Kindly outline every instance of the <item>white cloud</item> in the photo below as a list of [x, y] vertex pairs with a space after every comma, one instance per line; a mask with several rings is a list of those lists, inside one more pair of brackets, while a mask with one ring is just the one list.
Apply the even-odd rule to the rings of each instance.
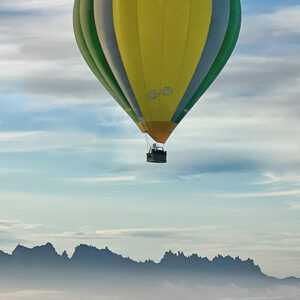
[[257, 43], [262, 43], [275, 42], [275, 43], [287, 41], [292, 41], [300, 37], [300, 19], [299, 21], [300, 6], [296, 5], [298, 6], [282, 7], [275, 12], [249, 16], [244, 16], [244, 22], [245, 26], [243, 28], [241, 42], [250, 44]]
[[260, 181], [253, 183], [256, 184], [263, 185], [267, 184], [282, 183], [289, 183], [295, 185], [300, 185], [300, 176], [298, 173], [294, 173], [289, 171], [288, 172], [279, 174], [277, 174], [273, 172], [267, 172], [263, 174], [263, 179]]
[[57, 290], [36, 290], [32, 289], [30, 290], [6, 291], [6, 292], [0, 290], [0, 299], [5, 300], [13, 300], [30, 299], [35, 300], [33, 299], [40, 300], [38, 299], [51, 300], [76, 299], [80, 299], [79, 296], [77, 298], [75, 294], [67, 291]]
[[69, 132], [41, 131], [29, 132], [23, 131], [25, 132], [0, 132], [0, 153], [11, 152], [35, 152], [59, 149], [68, 149], [74, 151], [81, 151], [86, 152], [93, 151], [97, 151], [108, 148], [107, 144], [105, 140], [100, 138], [96, 135], [91, 133]]
[[33, 136], [40, 134], [40, 132], [28, 132], [24, 131], [26, 132], [0, 132], [0, 142], [5, 142], [11, 140], [15, 140], [26, 139]]
[[118, 177], [103, 177], [85, 178], [71, 178], [63, 179], [63, 181], [66, 181], [78, 183], [96, 183], [94, 184], [101, 183], [105, 183], [122, 182], [135, 181], [135, 177], [133, 176], [122, 176]]
[[0, 220], [0, 250], [4, 251], [8, 250], [20, 243], [26, 243], [30, 237], [38, 232], [42, 232], [47, 229], [47, 226], [40, 224], [32, 224], [23, 222], [16, 220]]
[[60, 12], [63, 7], [69, 7], [72, 5], [72, 1], [68, 0], [43, 0], [43, 2], [36, 0], [29, 0], [19, 1], [5, 0], [1, 0], [1, 10], [6, 11], [14, 11], [18, 12], [18, 11], [22, 12], [31, 11], [49, 11], [49, 9], [54, 10], [60, 10]]
[[72, 289], [65, 288], [64, 290], [24, 290], [5, 292], [0, 292], [0, 299], [16, 300], [23, 299], [43, 299], [47, 300], [58, 299], [65, 299], [76, 300], [85, 298], [103, 300], [136, 300], [143, 299], [147, 300], [158, 299], [166, 299], [179, 300], [183, 299], [190, 300], [198, 299], [200, 294], [203, 299], [210, 300], [294, 300], [299, 299], [300, 289], [296, 286], [282, 286], [259, 288], [253, 288], [241, 287], [233, 284], [224, 286], [210, 286], [206, 285], [192, 286], [186, 282], [179, 282], [176, 284], [170, 282], [164, 281], [158, 285], [150, 282], [142, 288], [135, 283], [132, 282], [126, 286], [120, 285], [120, 288], [108, 289], [110, 288], [100, 286], [92, 289], [86, 286], [85, 282], [81, 282], [81, 288], [77, 287]]
[[298, 202], [291, 202], [289, 203], [291, 208], [292, 209], [296, 210], [300, 210], [300, 201]]
[[21, 169], [5, 168], [0, 168], [0, 174], [20, 174], [30, 172], [30, 170], [25, 169]]
[[204, 227], [182, 228], [142, 228], [122, 229], [100, 230], [93, 230], [73, 232], [64, 232], [55, 234], [51, 234], [50, 237], [80, 239], [105, 238], [118, 238], [128, 236], [132, 236], [150, 238], [157, 238], [166, 237], [179, 238], [179, 236], [189, 235], [192, 234], [197, 235], [201, 233], [201, 232], [222, 230], [223, 229], [216, 226], [202, 226]]
[[300, 190], [295, 189], [293, 190], [281, 191], [267, 192], [247, 193], [237, 193], [219, 194], [215, 194], [213, 195], [219, 197], [234, 198], [255, 198], [272, 197], [291, 196], [300, 195]]
[[9, 231], [12, 230], [29, 230], [36, 229], [45, 228], [45, 225], [41, 224], [32, 224], [24, 223], [20, 221], [16, 220], [0, 220], [0, 229]]

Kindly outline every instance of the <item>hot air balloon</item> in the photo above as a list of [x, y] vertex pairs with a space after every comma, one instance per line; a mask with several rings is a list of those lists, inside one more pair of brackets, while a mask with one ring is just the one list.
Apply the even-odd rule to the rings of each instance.
[[[135, 123], [141, 131], [150, 135], [156, 142], [164, 144], [170, 135], [179, 123], [214, 81], [225, 65], [232, 53], [238, 40], [241, 22], [241, 9], [240, 0], [75, 0], [73, 19], [75, 37], [80, 50], [86, 62], [97, 78]], [[155, 143], [147, 155], [147, 161], [152, 162], [166, 162], [166, 151]]]

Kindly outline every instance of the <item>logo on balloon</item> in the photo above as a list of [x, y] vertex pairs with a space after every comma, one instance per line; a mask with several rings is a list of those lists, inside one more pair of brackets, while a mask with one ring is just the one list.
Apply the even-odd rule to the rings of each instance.
[[160, 94], [157, 90], [153, 89], [154, 90], [150, 90], [147, 94], [148, 98], [153, 99], [153, 100], [157, 98], [159, 95]]
[[168, 96], [172, 94], [173, 93], [173, 89], [170, 87], [164, 87], [162, 90], [158, 91], [154, 89], [149, 91], [147, 94], [148, 98], [153, 100], [157, 99], [160, 95], [164, 96]]
[[166, 87], [161, 91], [163, 92], [161, 92], [163, 96], [168, 96], [172, 94], [173, 93], [173, 89], [170, 87]]

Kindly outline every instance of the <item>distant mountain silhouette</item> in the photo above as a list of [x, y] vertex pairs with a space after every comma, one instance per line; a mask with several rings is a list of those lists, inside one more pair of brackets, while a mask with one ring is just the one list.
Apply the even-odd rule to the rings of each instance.
[[65, 262], [69, 259], [64, 255], [59, 255], [56, 251], [54, 247], [51, 243], [47, 243], [46, 245], [41, 246], [37, 246], [33, 248], [28, 248], [21, 245], [18, 245], [12, 253], [11, 258], [11, 262], [15, 264], [29, 265], [36, 264], [55, 264]]
[[147, 276], [152, 276], [153, 278], [180, 279], [184, 279], [188, 278], [196, 282], [205, 278], [209, 278], [215, 281], [239, 282], [242, 280], [260, 282], [278, 283], [279, 281], [283, 284], [300, 284], [300, 279], [291, 277], [280, 280], [276, 278], [265, 275], [252, 259], [243, 260], [238, 257], [234, 258], [230, 256], [223, 257], [219, 255], [210, 260], [206, 257], [201, 257], [196, 254], [189, 256], [185, 256], [183, 252], [174, 253], [170, 251], [166, 252], [160, 262], [156, 263], [151, 260], [147, 260], [144, 262], [137, 262], [129, 258], [125, 258], [111, 251], [107, 248], [103, 249], [98, 249], [95, 247], [82, 244], [76, 247], [73, 255], [69, 258], [65, 250], [60, 256], [51, 243], [47, 244], [30, 248], [18, 245], [12, 253], [8, 254], [0, 250], [0, 279], [11, 277], [25, 278], [25, 276], [33, 276], [34, 278], [51, 277], [72, 278], [82, 276], [90, 276], [94, 278], [98, 276], [107, 276], [113, 274], [122, 277], [127, 274], [138, 277]]
[[7, 254], [0, 250], [0, 267], [1, 269], [1, 265], [5, 265], [9, 263], [11, 258], [12, 257], [8, 254]]
[[77, 246], [73, 255], [70, 260], [72, 264], [78, 264], [88, 266], [92, 265], [96, 267], [97, 266], [109, 266], [136, 265], [136, 262], [128, 258], [124, 258], [120, 255], [114, 253], [107, 248], [101, 250], [91, 246], [81, 244], [81, 245]]
[[170, 251], [166, 252], [159, 264], [164, 268], [175, 269], [180, 269], [194, 271], [199, 271], [225, 273], [240, 273], [261, 275], [262, 274], [261, 270], [259, 266], [255, 265], [253, 260], [249, 259], [245, 261], [241, 260], [239, 257], [233, 258], [230, 256], [222, 257], [224, 256], [219, 255], [215, 257], [211, 261], [206, 257], [200, 257], [196, 254], [189, 256], [185, 256], [183, 252], [178, 252], [178, 255]]

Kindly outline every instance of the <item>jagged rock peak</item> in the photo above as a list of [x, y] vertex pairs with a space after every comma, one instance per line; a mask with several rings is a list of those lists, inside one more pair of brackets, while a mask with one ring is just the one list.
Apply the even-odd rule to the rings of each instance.
[[94, 251], [98, 252], [99, 251], [113, 253], [107, 248], [109, 247], [107, 247], [103, 249], [99, 249], [93, 246], [84, 244], [81, 244], [75, 248], [75, 252], [82, 251], [87, 251], [91, 252]]
[[131, 266], [140, 266], [153, 267], [165, 269], [172, 268], [177, 268], [182, 270], [199, 271], [203, 272], [210, 271], [218, 271], [247, 272], [253, 274], [257, 274], [261, 272], [259, 266], [255, 265], [252, 259], [243, 260], [238, 257], [234, 258], [228, 255], [226, 256], [218, 255], [211, 260], [206, 257], [201, 257], [196, 254], [186, 256], [181, 250], [174, 254], [171, 250], [166, 252], [159, 263], [155, 263], [149, 259], [144, 262], [137, 262], [132, 260], [128, 257], [126, 258], [113, 252], [107, 247], [100, 249], [90, 245], [82, 244], [76, 247], [74, 253], [70, 259], [66, 251], [59, 255], [51, 243], [46, 243], [45, 245], [28, 248], [19, 244], [8, 258], [0, 253], [1, 261], [9, 260], [11, 256], [11, 261], [27, 264], [34, 263], [49, 263], [53, 265], [64, 263], [91, 267], [92, 266], [112, 266], [116, 267]]
[[69, 259], [69, 257], [66, 251], [67, 250], [64, 250], [61, 256], [63, 257], [61, 258], [68, 259]]
[[44, 245], [38, 246], [32, 247], [34, 248], [29, 248], [19, 244], [13, 251], [12, 254], [13, 256], [26, 255], [31, 255], [40, 256], [38, 255], [47, 256], [58, 256], [58, 255], [54, 247], [51, 243], [47, 243]]
[[1, 250], [0, 251], [0, 258], [3, 257], [9, 257], [10, 255]]
[[14, 256], [19, 254], [20, 253], [26, 253], [30, 252], [31, 249], [28, 248], [22, 245], [18, 244], [16, 248], [13, 250], [12, 255]]
[[99, 249], [93, 246], [88, 245], [84, 244], [80, 244], [80, 245], [76, 247], [73, 255], [71, 259], [82, 258], [87, 258], [91, 259], [91, 257], [103, 255], [106, 256], [119, 256], [108, 249], [108, 247], [107, 247], [103, 249]]

